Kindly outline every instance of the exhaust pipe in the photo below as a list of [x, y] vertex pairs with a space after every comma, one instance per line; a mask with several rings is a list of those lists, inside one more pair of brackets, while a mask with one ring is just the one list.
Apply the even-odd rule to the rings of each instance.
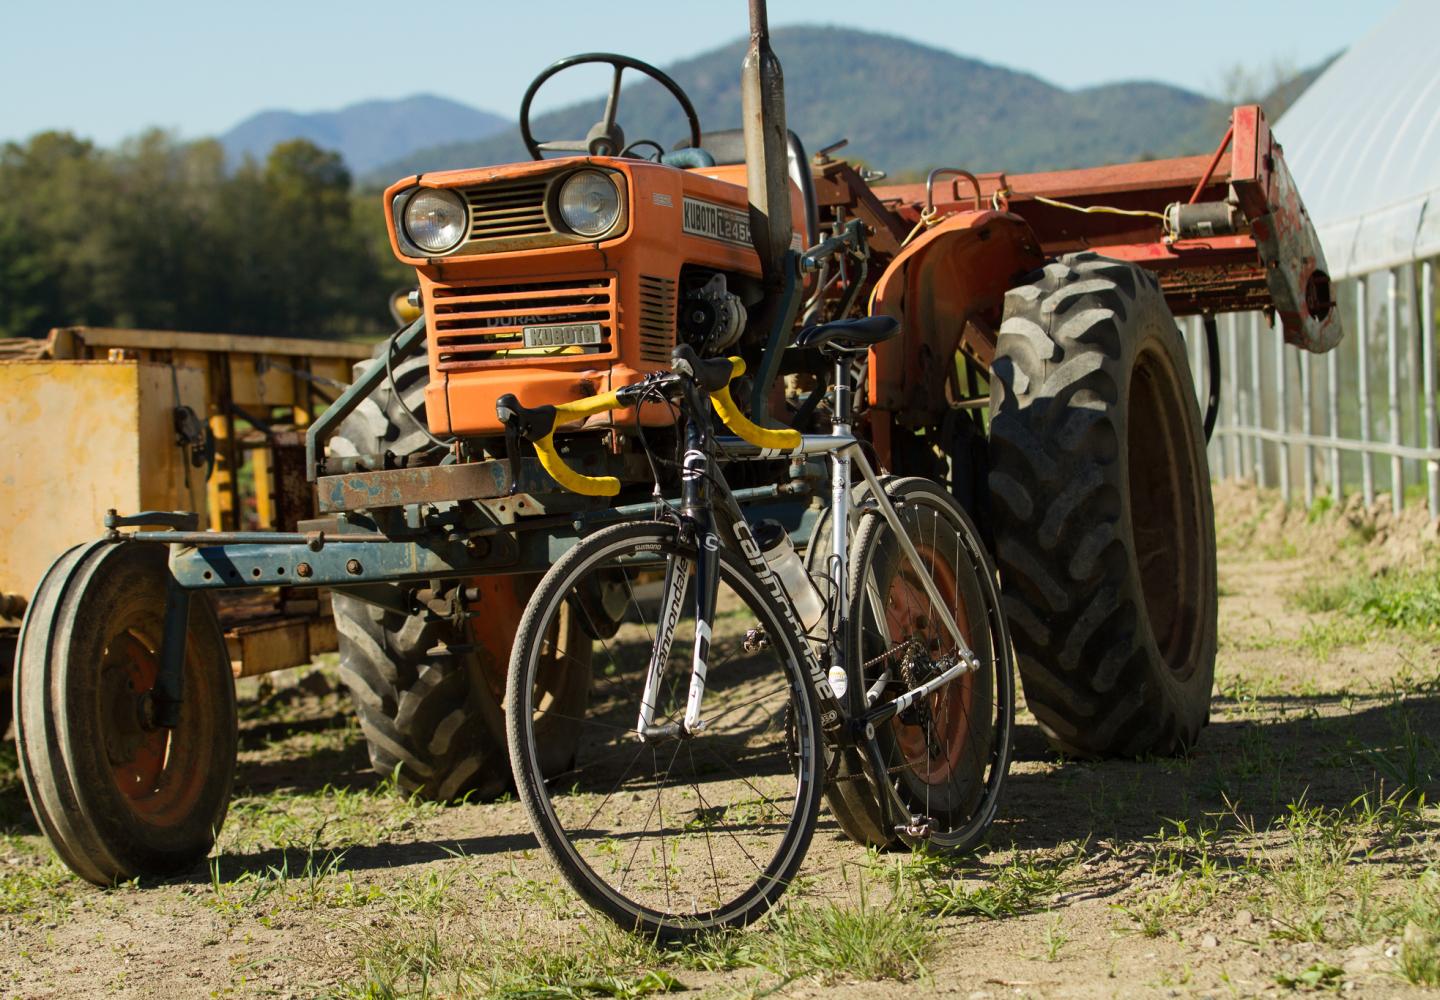
[[770, 46], [766, 0], [750, 0], [750, 44], [742, 66], [742, 106], [751, 235], [752, 243], [760, 259], [766, 288], [774, 292], [783, 285], [783, 261], [791, 246], [793, 231], [789, 188], [787, 131], [782, 66]]

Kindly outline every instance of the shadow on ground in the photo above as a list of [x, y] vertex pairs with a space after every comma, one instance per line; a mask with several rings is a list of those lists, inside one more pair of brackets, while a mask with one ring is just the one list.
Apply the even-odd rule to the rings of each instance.
[[[1075, 761], [1056, 758], [1037, 726], [1027, 720], [1017, 728], [1017, 771], [1010, 776], [1007, 795], [989, 842], [1027, 850], [1046, 849], [1085, 840], [1121, 853], [1179, 820], [1192, 825], [1233, 811], [1263, 828], [1284, 817], [1293, 803], [1341, 810], [1365, 794], [1382, 798], [1406, 783], [1434, 801], [1440, 793], [1440, 747], [1432, 734], [1440, 733], [1440, 694], [1428, 693], [1348, 710], [1347, 696], [1276, 696], [1247, 700], [1243, 705], [1217, 697], [1214, 721], [1188, 756], [1130, 761]], [[236, 794], [310, 794], [328, 787], [352, 791], [373, 790], [378, 784], [358, 735], [338, 746], [285, 754], [258, 751], [299, 734], [323, 734], [351, 727], [345, 712], [294, 722], [253, 721], [242, 725], [242, 753], [259, 758], [241, 761]], [[458, 856], [533, 849], [537, 842], [527, 833], [347, 847], [343, 861], [347, 870], [402, 868]], [[38, 835], [19, 777], [13, 741], [0, 744], [0, 831]], [[295, 847], [222, 856], [224, 878], [288, 865], [291, 872], [303, 868], [311, 854]], [[841, 837], [829, 815], [821, 814], [820, 839]], [[209, 872], [198, 872], [183, 881], [208, 881]]]

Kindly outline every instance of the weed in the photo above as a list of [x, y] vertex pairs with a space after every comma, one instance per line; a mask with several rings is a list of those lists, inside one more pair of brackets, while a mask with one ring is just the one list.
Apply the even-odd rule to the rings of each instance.
[[1359, 756], [1397, 792], [1407, 796], [1424, 793], [1436, 780], [1440, 759], [1434, 740], [1415, 726], [1412, 713], [1398, 701], [1390, 710], [1392, 741], [1387, 746], [1360, 751]]
[[224, 839], [226, 850], [235, 851], [257, 847], [291, 848], [321, 846], [336, 848], [381, 841], [438, 813], [441, 805], [399, 793], [393, 775], [369, 790], [326, 785], [315, 792], [239, 798], [231, 806]]
[[205, 902], [218, 912], [233, 915], [259, 909], [277, 895], [281, 901], [298, 904], [303, 910], [337, 906], [364, 905], [358, 898], [365, 894], [350, 880], [346, 886], [331, 888], [330, 881], [340, 872], [345, 852], [326, 852], [321, 856], [313, 845], [306, 853], [304, 866], [292, 873], [288, 852], [282, 858], [280, 864], [268, 866], [262, 870], [247, 870], [228, 883], [222, 876], [221, 856], [212, 857], [209, 862], [211, 895]]
[[857, 907], [828, 902], [792, 904], [771, 916], [755, 963], [787, 979], [813, 975], [828, 983], [844, 979], [906, 981], [925, 974], [925, 962], [937, 944], [933, 922], [922, 910], [911, 905], [903, 891], [885, 905], [873, 904], [862, 881]]
[[1046, 926], [1042, 940], [1044, 961], [1052, 963], [1058, 961], [1060, 952], [1070, 940], [1070, 936], [1063, 926], [1061, 916], [1054, 913]]
[[54, 923], [66, 912], [71, 898], [80, 883], [56, 857], [18, 860], [8, 864], [0, 863], [0, 916], [15, 915], [34, 923]]
[[1386, 628], [1423, 636], [1432, 635], [1440, 628], [1440, 572], [1432, 568], [1427, 570], [1402, 570], [1308, 585], [1293, 595], [1293, 601], [1300, 609], [1315, 612], [1337, 612]]
[[508, 940], [470, 941], [443, 924], [417, 928], [402, 924], [388, 927], [368, 941], [359, 957], [362, 975], [333, 994], [351, 1000], [387, 1000], [400, 997], [433, 998], [455, 995], [481, 995], [509, 1000], [572, 1000], [583, 997], [607, 997], [626, 1000], [686, 989], [677, 977], [661, 968], [667, 955], [645, 939], [604, 926], [600, 931], [584, 930], [578, 939], [537, 942], [522, 935]]
[[1317, 497], [1310, 506], [1306, 513], [1306, 521], [1312, 525], [1319, 523], [1335, 506], [1335, 501], [1330, 495], [1325, 494]]
[[1067, 857], [1053, 858], [1017, 854], [1009, 863], [991, 870], [985, 883], [972, 888], [959, 879], [923, 885], [925, 904], [938, 916], [976, 916], [991, 919], [999, 919], [1037, 911], [1046, 907], [1066, 884], [1068, 871], [1079, 860], [1077, 852]]
[[1321, 989], [1336, 990], [1340, 988], [1343, 969], [1322, 961], [1317, 961], [1296, 974], [1279, 973], [1274, 977], [1277, 984], [1291, 989], [1314, 990]]
[[1146, 937], [1155, 938], [1167, 935], [1171, 918], [1185, 913], [1189, 910], [1184, 904], [1183, 877], [1181, 883], [1173, 885], [1163, 891], [1151, 892], [1134, 905], [1129, 906], [1116, 904], [1114, 908], [1130, 918], [1138, 932]]

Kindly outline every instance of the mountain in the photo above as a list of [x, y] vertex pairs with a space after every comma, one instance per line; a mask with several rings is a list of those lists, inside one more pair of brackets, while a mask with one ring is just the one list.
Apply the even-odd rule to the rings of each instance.
[[306, 113], [274, 110], [257, 113], [218, 137], [230, 158], [237, 161], [248, 155], [262, 161], [276, 143], [303, 137], [326, 149], [338, 151], [354, 174], [365, 174], [385, 163], [437, 142], [477, 141], [511, 127], [510, 121], [497, 115], [433, 95], [418, 95], [398, 100], [374, 100], [350, 105], [337, 111]]
[[[1082, 166], [1209, 151], [1225, 129], [1226, 109], [1209, 98], [1158, 82], [1132, 82], [1068, 91], [1033, 76], [899, 38], [834, 27], [787, 27], [773, 32], [772, 43], [784, 66], [789, 124], [812, 151], [846, 136], [851, 142], [842, 155], [888, 171], [893, 177], [915, 177], [938, 165], [1016, 172]], [[694, 100], [703, 127], [716, 130], [739, 126], [740, 116], [739, 66], [747, 43], [742, 39], [666, 68]], [[513, 127], [481, 140], [444, 141], [394, 159], [365, 177], [371, 183], [385, 183], [410, 173], [527, 159]], [[630, 139], [653, 138], [668, 147], [684, 134], [683, 117], [674, 99], [649, 80], [626, 86], [618, 115]], [[535, 117], [533, 132], [540, 139], [579, 139], [601, 115], [602, 97]]]

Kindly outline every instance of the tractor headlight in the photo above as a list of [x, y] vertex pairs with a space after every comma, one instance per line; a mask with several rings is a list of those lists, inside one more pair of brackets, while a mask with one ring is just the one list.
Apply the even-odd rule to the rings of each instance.
[[421, 249], [431, 253], [445, 253], [459, 244], [465, 235], [467, 227], [467, 213], [464, 201], [452, 191], [443, 189], [422, 189], [407, 201], [404, 211], [404, 229], [411, 242]]
[[558, 211], [565, 225], [579, 236], [598, 237], [611, 229], [618, 219], [621, 205], [619, 189], [608, 174], [594, 170], [581, 170], [568, 177], [560, 187], [558, 198]]

